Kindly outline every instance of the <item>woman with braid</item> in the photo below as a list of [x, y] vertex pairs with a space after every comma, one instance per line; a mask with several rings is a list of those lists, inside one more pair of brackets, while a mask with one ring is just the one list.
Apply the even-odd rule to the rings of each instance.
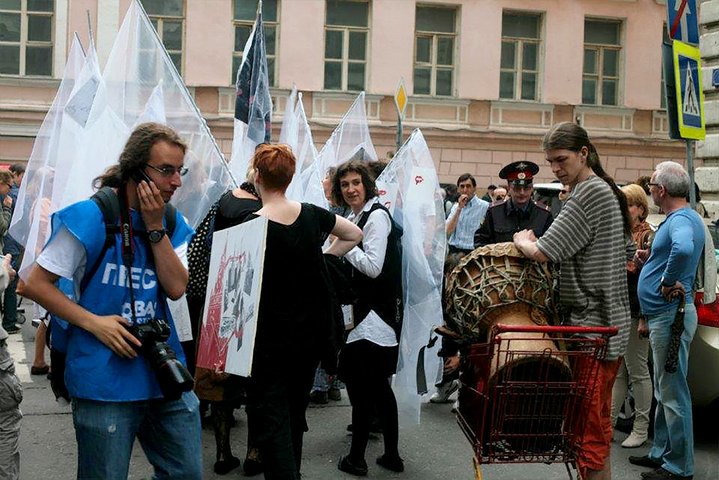
[[549, 261], [560, 264], [559, 287], [559, 307], [564, 325], [599, 327], [613, 326], [619, 328], [619, 333], [610, 339], [606, 355], [600, 363], [596, 384], [586, 415], [586, 423], [577, 461], [582, 478], [590, 480], [611, 478], [610, 458], [612, 388], [629, 339], [630, 315], [626, 269], [626, 261], [634, 254], [630, 235], [631, 229], [625, 196], [603, 169], [596, 150], [584, 129], [573, 123], [566, 122], [553, 126], [543, 139], [543, 149], [554, 174], [562, 184], [570, 186], [572, 192], [556, 219], [538, 241], [530, 229], [514, 234], [514, 243], [527, 257], [540, 262]]

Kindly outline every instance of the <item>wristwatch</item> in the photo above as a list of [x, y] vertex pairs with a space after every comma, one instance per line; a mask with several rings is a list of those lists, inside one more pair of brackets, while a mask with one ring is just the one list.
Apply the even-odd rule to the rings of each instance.
[[158, 230], [151, 230], [147, 232], [150, 243], [155, 244], [159, 243], [166, 234], [166, 230], [164, 229], [160, 229]]

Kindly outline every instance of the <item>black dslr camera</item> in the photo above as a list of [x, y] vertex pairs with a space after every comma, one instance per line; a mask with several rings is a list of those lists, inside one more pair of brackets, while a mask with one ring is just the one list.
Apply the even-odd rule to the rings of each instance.
[[192, 390], [194, 383], [193, 378], [183, 364], [178, 360], [174, 351], [166, 342], [171, 332], [169, 324], [164, 319], [152, 318], [147, 323], [128, 327], [129, 331], [141, 342], [142, 346], [138, 349], [148, 362], [155, 374], [165, 399], [172, 400], [180, 399], [182, 392]]

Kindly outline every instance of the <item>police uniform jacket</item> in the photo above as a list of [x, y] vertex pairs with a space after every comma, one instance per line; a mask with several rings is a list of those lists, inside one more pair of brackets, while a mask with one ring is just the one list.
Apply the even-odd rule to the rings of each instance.
[[475, 233], [474, 242], [475, 248], [489, 244], [513, 241], [514, 233], [527, 229], [532, 229], [537, 238], [541, 237], [551, 224], [553, 220], [550, 209], [531, 200], [524, 210], [514, 206], [510, 199], [490, 207], [481, 226]]

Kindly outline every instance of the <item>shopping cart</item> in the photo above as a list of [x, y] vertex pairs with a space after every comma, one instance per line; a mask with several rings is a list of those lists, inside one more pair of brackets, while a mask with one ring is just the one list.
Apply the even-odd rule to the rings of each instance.
[[[591, 394], [595, 386], [599, 363], [606, 353], [607, 339], [617, 333], [617, 328], [534, 326], [499, 325], [492, 327], [487, 343], [473, 344], [463, 350], [460, 380], [458, 423], [473, 447], [476, 478], [482, 480], [480, 464], [501, 463], [564, 463], [570, 479], [574, 478], [570, 466], [576, 471], [576, 460], [586, 417], [584, 413]], [[533, 349], [531, 345], [542, 346]]]

